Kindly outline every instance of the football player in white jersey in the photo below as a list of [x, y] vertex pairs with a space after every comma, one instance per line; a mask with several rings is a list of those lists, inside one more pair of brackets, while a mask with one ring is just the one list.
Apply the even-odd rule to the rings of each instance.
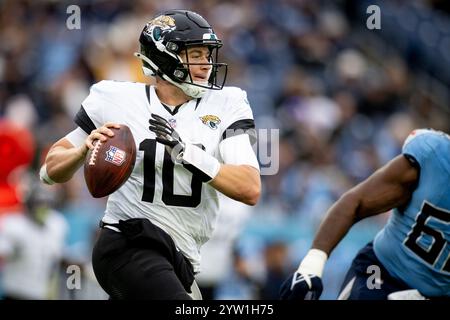
[[[93, 140], [104, 140], [113, 135], [111, 128], [124, 124], [131, 128], [138, 152], [135, 167], [127, 182], [118, 190], [109, 196], [105, 213], [101, 223], [102, 231], [93, 252], [93, 265], [98, 281], [112, 299], [190, 299], [195, 286], [194, 275], [200, 271], [200, 247], [211, 237], [219, 207], [218, 192], [249, 205], [257, 204], [261, 187], [259, 165], [252, 148], [255, 127], [252, 112], [244, 91], [234, 87], [224, 87], [227, 65], [217, 62], [218, 50], [222, 44], [207, 21], [193, 11], [171, 10], [161, 14], [145, 25], [140, 37], [141, 51], [135, 55], [142, 60], [144, 74], [156, 77], [156, 85], [151, 86], [140, 83], [104, 81], [94, 84], [74, 120], [79, 127], [53, 145], [40, 172], [41, 179], [46, 183], [67, 182], [83, 163], [88, 150], [93, 148]], [[225, 69], [223, 80], [218, 79], [218, 68]]]
[[30, 180], [23, 192], [23, 211], [9, 213], [0, 217], [0, 257], [2, 281], [2, 299], [9, 300], [36, 300], [49, 299], [56, 293], [52, 287], [52, 280], [59, 270], [60, 263], [64, 257], [65, 241], [68, 232], [68, 225], [63, 215], [52, 208], [57, 198], [50, 188], [34, 180]]

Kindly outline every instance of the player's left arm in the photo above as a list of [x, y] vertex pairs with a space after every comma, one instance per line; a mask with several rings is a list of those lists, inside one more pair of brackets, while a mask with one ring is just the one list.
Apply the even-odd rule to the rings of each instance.
[[149, 129], [156, 134], [156, 140], [160, 143], [165, 144], [170, 155], [181, 163], [198, 178], [204, 183], [208, 183], [213, 187], [227, 196], [233, 199], [249, 205], [255, 205], [259, 199], [261, 187], [258, 162], [251, 146], [249, 135], [243, 131], [236, 131], [240, 134], [234, 134], [220, 143], [219, 148], [221, 156], [224, 162], [220, 163], [214, 156], [207, 153], [198, 146], [182, 140], [177, 131], [172, 128], [166, 119], [153, 113], [151, 116]]
[[254, 167], [247, 165], [236, 165], [222, 164], [217, 175], [210, 183], [210, 185], [225, 195], [233, 199], [244, 203], [248, 205], [255, 205], [259, 199], [261, 190], [261, 183], [259, 171]]
[[258, 161], [252, 147], [252, 143], [256, 142], [256, 134], [252, 111], [245, 91], [239, 89], [235, 89], [232, 102], [230, 103], [231, 107], [227, 112], [228, 116], [223, 118], [223, 127], [226, 128], [222, 133], [222, 137], [219, 146], [220, 157], [222, 162], [217, 173], [209, 183], [213, 187], [225, 195], [233, 199], [244, 203], [248, 205], [255, 205], [259, 199], [261, 190], [260, 170]]
[[259, 198], [261, 190], [261, 182], [258, 162], [251, 146], [248, 133], [243, 133], [223, 140], [220, 145], [220, 152], [225, 164], [220, 164], [220, 168], [216, 176], [208, 183], [213, 187], [222, 193], [231, 198], [249, 205], [255, 205]]

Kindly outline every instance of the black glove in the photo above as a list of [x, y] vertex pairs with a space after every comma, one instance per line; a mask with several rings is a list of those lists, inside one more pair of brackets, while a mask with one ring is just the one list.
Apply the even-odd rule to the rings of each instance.
[[[204, 151], [204, 147], [189, 143], [183, 142], [177, 131], [172, 128], [167, 120], [160, 116], [152, 113], [151, 116], [149, 130], [155, 133], [157, 142], [164, 144], [168, 153], [171, 155], [173, 162], [180, 163], [196, 177], [203, 182], [209, 182], [214, 178], [220, 168], [219, 161]], [[190, 155], [197, 155], [195, 156], [188, 156]]]
[[[184, 149], [184, 144], [181, 138], [177, 132], [173, 129], [167, 120], [160, 116], [152, 113], [149, 122], [150, 123], [149, 130], [155, 133], [157, 142], [161, 143], [165, 145], [168, 152], [173, 156], [177, 157]], [[175, 153], [173, 154], [173, 150]]]
[[280, 296], [281, 300], [318, 300], [323, 290], [322, 279], [316, 275], [311, 274], [305, 275], [300, 273], [297, 271], [287, 279], [285, 281], [282, 285], [280, 291]]

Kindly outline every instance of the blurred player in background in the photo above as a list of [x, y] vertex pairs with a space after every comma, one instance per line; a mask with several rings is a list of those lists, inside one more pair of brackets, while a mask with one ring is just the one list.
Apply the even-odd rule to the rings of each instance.
[[54, 144], [41, 171], [41, 179], [47, 183], [68, 181], [83, 163], [88, 150], [93, 148], [92, 142], [97, 139], [103, 141], [114, 134], [110, 128], [122, 123], [130, 127], [139, 151], [133, 173], [125, 184], [109, 197], [105, 214], [101, 223], [102, 231], [93, 252], [93, 267], [99, 283], [113, 299], [189, 299], [192, 291], [198, 299], [200, 295], [195, 288], [194, 275], [200, 271], [200, 247], [211, 237], [219, 208], [218, 191], [236, 200], [251, 205], [257, 204], [260, 192], [259, 166], [246, 131], [255, 129], [252, 112], [244, 91], [238, 88], [224, 87], [226, 72], [221, 82], [218, 78], [218, 68], [227, 66], [217, 62], [218, 49], [223, 45], [207, 21], [192, 11], [172, 10], [156, 17], [146, 25], [140, 36], [141, 51], [135, 55], [143, 60], [144, 74], [156, 77], [156, 86], [127, 82], [102, 81], [94, 85], [75, 118], [78, 128]]
[[359, 251], [346, 276], [338, 299], [420, 299], [442, 297], [450, 298], [450, 135], [438, 131], [421, 129], [413, 131], [405, 141], [402, 153], [361, 183], [346, 193], [330, 208], [315, 237], [311, 249], [302, 261], [297, 271], [281, 285], [281, 299], [319, 299], [323, 288], [321, 277], [328, 256], [355, 223], [364, 218], [394, 209], [388, 222], [371, 243]]
[[56, 192], [36, 181], [30, 183], [24, 197], [24, 214], [11, 214], [3, 216], [0, 222], [0, 257], [3, 261], [2, 270], [4, 300], [16, 300], [31, 299], [38, 300], [55, 298], [57, 287], [52, 288], [52, 281], [63, 258], [65, 239], [68, 227], [64, 217], [58, 212], [52, 209]]

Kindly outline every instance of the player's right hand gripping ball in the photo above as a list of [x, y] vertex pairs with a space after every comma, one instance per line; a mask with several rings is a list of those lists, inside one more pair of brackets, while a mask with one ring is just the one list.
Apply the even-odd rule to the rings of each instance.
[[84, 165], [84, 174], [86, 183], [90, 192], [93, 197], [98, 198], [107, 196], [114, 192], [122, 186], [130, 176], [135, 164], [136, 156], [136, 148], [134, 139], [131, 130], [125, 125], [121, 124], [119, 129], [114, 128], [110, 128], [116, 134], [112, 137], [107, 137], [107, 140], [103, 142], [99, 140], [94, 141], [94, 148], [88, 151]]

